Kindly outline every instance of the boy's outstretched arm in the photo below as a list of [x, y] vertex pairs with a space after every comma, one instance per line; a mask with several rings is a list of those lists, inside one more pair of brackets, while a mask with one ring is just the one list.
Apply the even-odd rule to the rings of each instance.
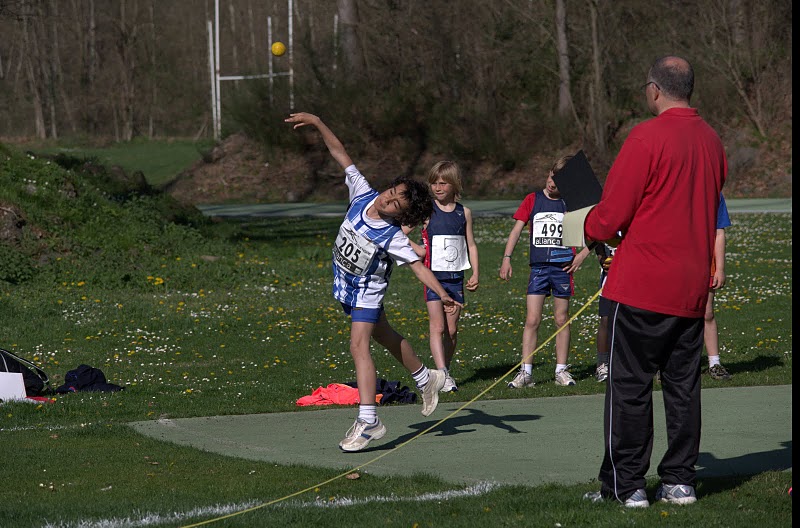
[[318, 129], [329, 151], [333, 157], [340, 165], [344, 169], [353, 164], [343, 145], [330, 129], [321, 120], [318, 116], [303, 112], [298, 113], [291, 113], [285, 122], [294, 123], [294, 129], [307, 125], [312, 125]]
[[424, 265], [421, 261], [417, 260], [408, 264], [411, 269], [419, 280], [426, 286], [437, 293], [442, 301], [445, 311], [450, 313], [454, 310], [456, 306], [462, 307], [464, 305], [452, 299], [436, 278], [431, 270]]

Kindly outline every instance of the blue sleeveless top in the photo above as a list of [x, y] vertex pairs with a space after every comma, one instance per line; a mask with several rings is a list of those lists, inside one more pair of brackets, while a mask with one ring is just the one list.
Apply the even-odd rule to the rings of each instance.
[[[454, 210], [450, 212], [446, 212], [439, 208], [434, 199], [433, 208], [433, 212], [427, 224], [426, 228], [422, 231], [423, 243], [426, 250], [425, 265], [430, 268], [432, 260], [432, 248], [431, 241], [433, 236], [438, 235], [453, 235], [466, 237], [466, 218], [464, 210], [464, 206], [460, 203], [456, 203]], [[433, 271], [434, 276], [439, 280], [463, 280], [465, 274], [463, 270], [458, 271]]]
[[546, 196], [543, 191], [537, 191], [535, 195], [534, 206], [529, 218], [530, 234], [530, 265], [553, 263], [563, 263], [570, 262], [574, 257], [574, 249], [561, 245], [563, 228], [562, 223], [566, 207], [565, 202], [561, 199], [551, 199]]

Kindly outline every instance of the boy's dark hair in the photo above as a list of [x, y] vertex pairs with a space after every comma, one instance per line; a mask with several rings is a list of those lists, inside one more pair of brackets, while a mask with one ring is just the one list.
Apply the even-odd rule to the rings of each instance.
[[395, 218], [401, 225], [405, 225], [410, 227], [414, 227], [422, 223], [431, 216], [433, 209], [432, 199], [427, 185], [408, 176], [399, 176], [392, 181], [390, 188], [400, 185], [405, 185], [406, 190], [402, 193], [409, 203], [409, 207]]

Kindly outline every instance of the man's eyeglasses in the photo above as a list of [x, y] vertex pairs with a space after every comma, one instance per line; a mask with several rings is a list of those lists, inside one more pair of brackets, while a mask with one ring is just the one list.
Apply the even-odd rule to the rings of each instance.
[[646, 91], [647, 86], [652, 84], [653, 85], [654, 85], [656, 89], [660, 91], [661, 90], [659, 85], [655, 82], [654, 81], [650, 81], [641, 86], [641, 90], [644, 91]]

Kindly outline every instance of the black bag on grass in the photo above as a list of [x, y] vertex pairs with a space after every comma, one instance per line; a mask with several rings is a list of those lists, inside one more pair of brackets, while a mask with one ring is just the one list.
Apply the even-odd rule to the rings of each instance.
[[101, 370], [82, 363], [75, 369], [68, 371], [65, 376], [63, 385], [59, 386], [55, 391], [59, 394], [63, 394], [82, 391], [93, 392], [114, 392], [123, 390], [124, 387], [114, 384], [108, 383], [104, 374]]
[[0, 348], [0, 372], [18, 373], [22, 374], [27, 396], [39, 396], [53, 392], [50, 386], [49, 378], [45, 372], [31, 362], [20, 357], [9, 351]]

